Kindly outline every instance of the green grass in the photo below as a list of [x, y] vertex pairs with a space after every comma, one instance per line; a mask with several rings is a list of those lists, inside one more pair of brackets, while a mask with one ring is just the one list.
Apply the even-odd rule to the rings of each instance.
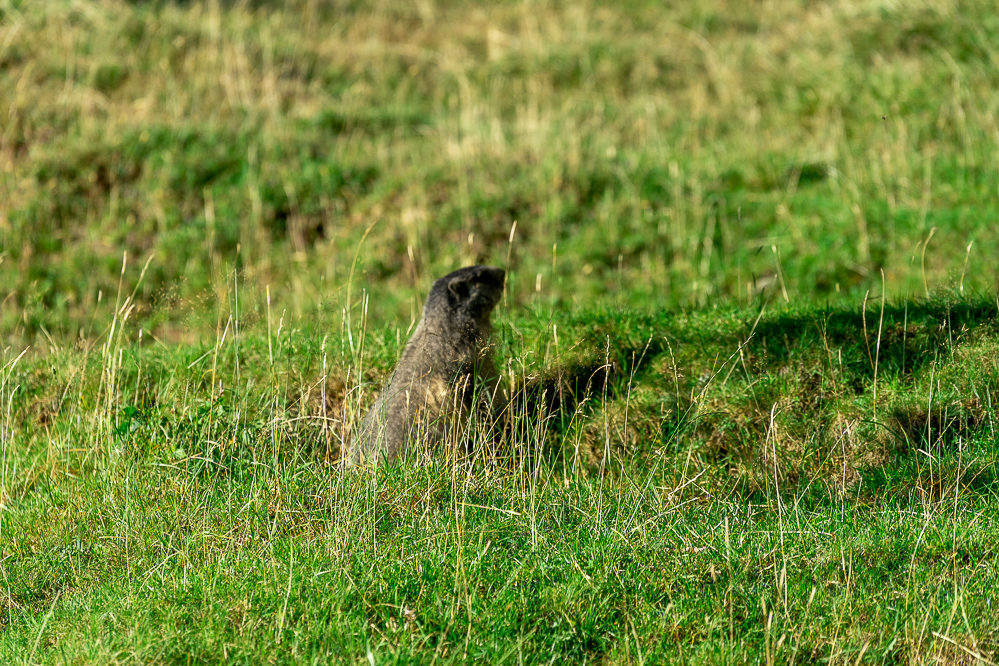
[[[999, 434], [999, 327], [997, 323], [999, 23], [990, 2], [846, 3], [502, 3], [122, 2], [0, 0], [0, 474], [0, 663], [414, 662], [561, 663], [999, 663]], [[497, 353], [512, 400], [511, 428], [475, 458], [367, 471], [342, 470], [337, 454], [397, 360], [433, 278], [474, 261], [507, 267], [508, 290], [496, 316]]]
[[[882, 289], [904, 299], [941, 284], [993, 290], [992, 258], [997, 241], [995, 148], [999, 27], [989, 2], [819, 8], [787, 1], [760, 9], [729, 2], [558, 7], [445, 3], [415, 9], [297, 1], [289, 7], [162, 2], [117, 6], [61, 0], [28, 11], [17, 2], [5, 3], [2, 89], [9, 108], [0, 145], [2, 332], [9, 345], [96, 336], [94, 321], [109, 320], [125, 255], [125, 280], [150, 335], [188, 343], [213, 322], [204, 294], [220, 290], [235, 267], [250, 284], [270, 286], [272, 307], [306, 319], [330, 302], [342, 304], [345, 285], [384, 286], [389, 295], [369, 304], [371, 321], [379, 326], [410, 316], [424, 284], [461, 263], [500, 262], [522, 277], [511, 288], [511, 301], [583, 308], [601, 300], [628, 307], [697, 307], [720, 300], [745, 304], [772, 289], [783, 299], [853, 297]], [[264, 290], [247, 290], [247, 310], [263, 308]], [[153, 258], [141, 285], [137, 268]]]
[[[203, 347], [141, 347], [111, 339], [102, 353], [66, 350], [6, 365], [4, 433], [5, 661], [323, 661], [327, 659], [433, 660], [779, 661], [961, 661], [967, 654], [994, 655], [999, 634], [995, 611], [999, 444], [992, 405], [999, 388], [995, 302], [945, 299], [881, 308], [802, 308], [764, 312], [736, 309], [626, 317], [610, 311], [580, 312], [559, 322], [559, 334], [540, 317], [503, 322], [500, 346], [525, 397], [517, 412], [528, 433], [488, 463], [450, 460], [439, 465], [347, 472], [329, 464], [325, 422], [335, 448], [358, 403], [356, 385], [339, 386], [352, 353], [312, 332], [256, 330]], [[385, 348], [374, 367], [397, 354], [399, 342], [374, 337], [368, 349]]]

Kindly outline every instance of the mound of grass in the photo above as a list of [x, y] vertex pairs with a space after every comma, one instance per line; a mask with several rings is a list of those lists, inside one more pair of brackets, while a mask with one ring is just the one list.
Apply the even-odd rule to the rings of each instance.
[[608, 310], [507, 319], [497, 329], [518, 423], [493, 456], [366, 471], [341, 470], [329, 454], [363, 410], [403, 344], [404, 337], [367, 335], [362, 357], [317, 332], [281, 330], [231, 319], [215, 343], [199, 347], [140, 346], [129, 321], [98, 350], [60, 349], [43, 358], [4, 359], [4, 590], [2, 655], [34, 661], [317, 660], [339, 659], [489, 661], [831, 660], [866, 655], [876, 661], [949, 661], [963, 654], [994, 658], [999, 627], [994, 621], [999, 453], [992, 402], [999, 386], [995, 301], [946, 298], [906, 305], [642, 314]]

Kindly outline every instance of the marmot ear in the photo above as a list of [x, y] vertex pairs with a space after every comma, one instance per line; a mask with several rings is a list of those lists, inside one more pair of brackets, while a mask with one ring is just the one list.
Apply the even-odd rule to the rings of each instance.
[[461, 302], [467, 299], [470, 292], [470, 285], [468, 277], [456, 277], [449, 280], [447, 287], [452, 300], [456, 302]]

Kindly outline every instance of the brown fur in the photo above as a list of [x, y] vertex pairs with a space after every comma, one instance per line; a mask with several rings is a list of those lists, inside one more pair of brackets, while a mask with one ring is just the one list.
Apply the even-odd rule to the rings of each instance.
[[434, 283], [425, 305], [422, 317], [386, 387], [363, 420], [348, 450], [347, 464], [364, 464], [380, 459], [391, 462], [410, 453], [417, 444], [429, 453], [444, 444], [456, 445], [464, 440], [470, 412], [479, 407], [480, 398], [491, 399], [499, 380], [488, 343], [491, 332], [490, 315], [502, 294], [505, 277], [503, 269], [486, 266], [473, 266], [461, 269], [439, 279]]

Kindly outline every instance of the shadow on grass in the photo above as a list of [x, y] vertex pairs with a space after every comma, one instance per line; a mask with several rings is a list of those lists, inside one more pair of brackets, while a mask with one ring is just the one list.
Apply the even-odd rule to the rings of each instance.
[[[788, 462], [788, 476], [805, 482], [830, 464], [829, 450], [844, 448], [840, 440], [849, 431], [848, 463], [858, 469], [874, 460], [909, 458], [930, 446], [947, 451], [994, 422], [987, 415], [988, 401], [971, 396], [923, 396], [928, 386], [924, 371], [934, 362], [938, 371], [953, 363], [962, 372], [988, 359], [975, 360], [988, 349], [968, 352], [970, 359], [953, 356], [957, 349], [997, 335], [996, 302], [983, 298], [967, 300], [939, 299], [869, 307], [812, 308], [766, 313], [757, 321], [757, 313], [749, 310], [699, 313], [690, 316], [667, 313], [637, 316], [604, 312], [576, 316], [558, 326], [569, 330], [575, 345], [543, 371], [517, 385], [527, 413], [549, 420], [549, 433], [566, 436], [579, 418], [603, 413], [614, 425], [612, 437], [627, 440], [617, 455], [668, 455], [689, 433], [708, 461], [749, 470], [767, 458], [761, 448], [771, 434], [772, 411], [777, 408], [780, 433], [788, 452], [797, 450], [798, 462]], [[878, 423], [858, 428], [849, 424], [870, 420], [875, 372], [881, 384], [890, 383], [895, 397], [877, 417]], [[981, 386], [990, 391], [997, 378], [986, 374]]]
[[780, 314], [772, 318], [765, 318], [757, 325], [752, 348], [762, 359], [761, 369], [783, 365], [800, 350], [838, 348], [851, 369], [864, 379], [872, 379], [876, 360], [879, 372], [915, 373], [942, 353], [950, 350], [971, 329], [987, 326], [995, 333], [999, 301], [981, 298], [976, 300], [956, 301], [943, 299], [886, 305], [883, 312], [869, 303], [866, 310], [841, 308], [803, 313]]
[[882, 314], [879, 308], [841, 308], [783, 312], [764, 317], [754, 326], [755, 313], [746, 311], [735, 317], [725, 317], [726, 324], [701, 325], [711, 320], [698, 318], [678, 324], [671, 314], [636, 316], [598, 313], [589, 320], [582, 314], [569, 323], [578, 333], [580, 353], [565, 361], [560, 359], [537, 377], [523, 381], [518, 388], [526, 394], [528, 403], [542, 413], [572, 411], [582, 401], [592, 396], [614, 398], [630, 387], [649, 380], [657, 359], [676, 350], [682, 358], [706, 361], [728, 357], [743, 347], [751, 374], [761, 375], [787, 367], [792, 361], [827, 356], [835, 352], [853, 380], [872, 380], [877, 362], [879, 373], [913, 374], [942, 354], [949, 353], [973, 329], [987, 328], [988, 332], [999, 333], [996, 323], [999, 304], [984, 298], [972, 301], [939, 300], [886, 305]]

